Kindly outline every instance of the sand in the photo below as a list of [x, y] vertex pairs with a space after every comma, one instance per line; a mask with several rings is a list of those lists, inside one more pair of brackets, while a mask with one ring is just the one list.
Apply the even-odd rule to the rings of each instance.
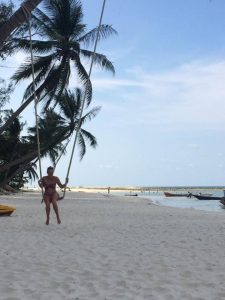
[[225, 299], [225, 211], [220, 213], [210, 213], [186, 209], [178, 209], [153, 205], [149, 200], [129, 197], [105, 196], [101, 194], [92, 194], [67, 192], [67, 198], [59, 203], [62, 224], [58, 226], [53, 211], [50, 226], [45, 225], [44, 205], [40, 204], [40, 195], [36, 193], [26, 193], [17, 195], [0, 197], [0, 204], [16, 205], [17, 211], [10, 217], [0, 217], [1, 232], [0, 237], [0, 299], [15, 300], [25, 299], [40, 300], [79, 300], [87, 300], [92, 299], [101, 300], [138, 299], [167, 300], [179, 299], [186, 300], [220, 300]]

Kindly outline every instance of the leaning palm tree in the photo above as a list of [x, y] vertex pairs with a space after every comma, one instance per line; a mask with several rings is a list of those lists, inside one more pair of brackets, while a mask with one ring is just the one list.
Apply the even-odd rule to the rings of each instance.
[[[78, 130], [79, 123], [80, 113], [82, 106], [82, 100], [83, 94], [80, 89], [75, 89], [75, 93], [69, 90], [66, 90], [56, 99], [59, 111], [57, 112], [51, 108], [47, 109], [44, 114], [44, 117], [39, 119], [39, 132], [41, 144], [41, 148], [43, 149], [42, 154], [44, 156], [49, 156], [54, 165], [58, 160], [60, 156], [66, 153], [66, 149], [69, 141], [74, 132]], [[91, 147], [96, 148], [97, 144], [96, 138], [88, 131], [83, 128], [84, 122], [91, 121], [98, 114], [100, 110], [99, 106], [93, 108], [84, 114], [81, 119], [81, 123], [78, 135], [78, 142], [80, 150], [80, 160], [85, 156], [87, 146], [86, 143], [88, 143]], [[28, 129], [31, 134], [31, 138], [35, 144], [36, 138], [36, 129], [37, 128], [33, 127]]]
[[[44, 100], [47, 108], [57, 95], [60, 96], [64, 90], [69, 85], [72, 71], [74, 70], [78, 76], [86, 91], [86, 98], [87, 104], [90, 104], [92, 95], [92, 86], [86, 70], [81, 60], [94, 58], [94, 63], [100, 66], [104, 69], [110, 71], [114, 74], [115, 70], [113, 64], [109, 61], [105, 55], [91, 51], [88, 48], [96, 39], [98, 28], [87, 31], [87, 26], [82, 22], [83, 16], [81, 1], [75, 0], [52, 0], [49, 5], [49, 1], [44, 0], [45, 7], [44, 11], [37, 9], [34, 11], [32, 25], [41, 39], [33, 39], [33, 49], [36, 54], [34, 58], [34, 64], [36, 91], [39, 101]], [[24, 95], [24, 102], [9, 120], [0, 129], [1, 134], [9, 125], [34, 99], [33, 85], [30, 83], [27, 88]], [[28, 57], [25, 62], [21, 65], [12, 78], [16, 84], [22, 80], [30, 78], [32, 74], [31, 61]], [[17, 50], [30, 51], [30, 46], [29, 39], [25, 38], [15, 38], [10, 41]], [[100, 33], [99, 37], [102, 39], [116, 33], [112, 26], [106, 25], [101, 25], [99, 29]]]
[[[58, 96], [58, 105], [59, 113], [50, 108], [45, 111], [44, 116], [39, 119], [39, 129], [41, 145], [40, 144], [41, 152], [41, 157], [49, 157], [55, 165], [61, 156], [65, 154], [68, 143], [73, 134], [78, 128], [80, 111], [81, 109], [83, 93], [77, 88], [74, 93], [66, 90], [61, 96]], [[10, 159], [4, 159], [1, 164], [0, 169], [0, 175], [5, 175], [7, 171], [7, 176], [4, 176], [4, 180], [0, 181], [0, 187], [8, 182], [8, 180], [16, 176], [19, 172], [23, 172], [27, 171], [36, 164], [38, 157], [38, 153], [36, 147], [36, 127], [31, 127], [27, 136], [23, 138], [23, 142], [17, 150], [15, 153], [13, 161]], [[100, 109], [100, 107], [94, 107], [94, 108], [85, 113], [81, 120], [81, 127], [79, 131], [79, 135], [80, 159], [82, 159], [86, 152], [87, 144], [94, 148], [97, 146], [97, 140], [91, 133], [83, 128], [85, 122], [92, 120], [96, 116]], [[2, 141], [0, 150], [5, 151], [7, 148], [7, 140], [4, 145], [3, 140]], [[7, 130], [1, 137], [1, 140], [6, 134]], [[2, 157], [6, 157], [5, 152]], [[10, 153], [13, 151], [7, 151]]]

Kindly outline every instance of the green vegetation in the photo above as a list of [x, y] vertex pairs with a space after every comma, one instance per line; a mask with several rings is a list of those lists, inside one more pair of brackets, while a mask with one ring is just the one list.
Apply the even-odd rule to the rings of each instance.
[[[89, 108], [92, 98], [92, 85], [83, 63], [84, 59], [90, 59], [94, 56], [90, 48], [96, 39], [97, 27], [88, 32], [87, 25], [83, 24], [83, 15], [81, 2], [74, 0], [44, 0], [42, 9], [36, 8], [33, 12], [31, 20], [34, 57], [34, 64], [36, 91], [37, 96], [43, 107], [39, 120], [39, 128], [41, 143], [41, 156], [50, 158], [55, 166], [62, 155], [64, 155], [71, 137], [78, 127], [78, 121], [83, 99], [85, 94], [86, 109], [81, 121], [81, 127], [78, 137], [78, 142], [80, 149], [80, 159], [84, 156], [88, 145], [95, 148], [97, 144], [96, 138], [84, 128], [84, 123], [93, 119], [99, 111], [100, 107]], [[8, 86], [0, 82], [0, 104], [1, 108], [0, 125], [0, 188], [8, 183], [12, 186], [19, 188], [28, 180], [37, 177], [36, 168], [38, 157], [37, 151], [36, 132], [34, 125], [22, 121], [20, 115], [28, 105], [32, 104], [34, 100], [34, 92], [31, 80], [32, 70], [30, 56], [30, 47], [27, 22], [10, 35], [0, 51], [1, 57], [5, 59], [10, 55], [14, 55], [18, 51], [23, 51], [29, 55], [12, 77], [12, 81]], [[5, 104], [14, 100], [13, 98], [9, 100], [9, 96], [12, 90], [12, 83], [16, 89], [20, 82], [27, 79], [31, 81], [25, 90], [22, 103], [16, 111], [2, 109]], [[94, 57], [94, 63], [106, 70], [115, 73], [114, 66], [105, 55], [97, 53]], [[2, 27], [13, 12], [12, 2], [9, 6], [5, 5], [5, 13], [0, 14], [0, 35]], [[111, 26], [102, 25], [100, 29], [100, 40], [108, 37], [116, 32]], [[75, 73], [82, 87], [70, 90], [71, 73]]]

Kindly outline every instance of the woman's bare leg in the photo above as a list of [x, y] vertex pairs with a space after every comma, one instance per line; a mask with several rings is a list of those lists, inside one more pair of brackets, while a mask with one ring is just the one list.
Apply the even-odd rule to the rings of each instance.
[[56, 193], [52, 196], [52, 200], [53, 208], [55, 212], [57, 219], [57, 223], [60, 224], [61, 224], [61, 221], [59, 216], [58, 205], [57, 206], [58, 194]]
[[46, 214], [47, 218], [46, 221], [46, 225], [49, 225], [50, 215], [50, 197], [45, 195], [44, 197], [44, 201], [46, 206]]

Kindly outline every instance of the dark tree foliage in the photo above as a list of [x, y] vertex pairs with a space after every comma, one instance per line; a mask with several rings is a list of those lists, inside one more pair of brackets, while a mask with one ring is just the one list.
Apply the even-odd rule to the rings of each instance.
[[[91, 120], [98, 114], [100, 107], [95, 107], [86, 112], [92, 100], [92, 85], [90, 79], [83, 63], [84, 61], [93, 59], [95, 64], [108, 71], [115, 72], [113, 64], [103, 53], [93, 53], [92, 48], [97, 36], [98, 27], [88, 30], [87, 25], [83, 23], [83, 14], [81, 2], [77, 0], [43, 0], [43, 10], [37, 9], [33, 10], [31, 22], [34, 58], [34, 65], [36, 92], [38, 98], [45, 106], [39, 117], [39, 125], [41, 157], [49, 157], [55, 166], [62, 155], [65, 155], [68, 144], [72, 136], [78, 129], [79, 123], [78, 145], [80, 152], [80, 160], [84, 156], [88, 145], [95, 149], [97, 145], [97, 139], [83, 127], [84, 123]], [[12, 187], [20, 188], [27, 180], [37, 178], [36, 165], [38, 160], [36, 131], [36, 127], [29, 127], [27, 133], [24, 135], [24, 125], [18, 115], [34, 100], [34, 93], [31, 81], [24, 93], [23, 102], [15, 112], [11, 110], [7, 111], [2, 109], [9, 99], [12, 89], [12, 85], [7, 86], [5, 82], [0, 79], [0, 188], [9, 183]], [[31, 79], [32, 72], [30, 56], [30, 43], [28, 33], [28, 23], [23, 21], [20, 26], [15, 27], [4, 46], [0, 51], [0, 57], [4, 58], [9, 55], [21, 50], [28, 54], [28, 58], [20, 66], [12, 78], [15, 84], [27, 79]], [[0, 30], [14, 16], [12, 3], [1, 4], [0, 5]], [[117, 33], [111, 26], [101, 24], [99, 41]], [[82, 84], [80, 89], [69, 90], [72, 69], [74, 71]], [[79, 124], [80, 113], [85, 94], [86, 105], [84, 113]], [[25, 4], [31, 3], [31, 0], [26, 0]], [[32, 0], [37, 3], [41, 0]]]
[[13, 13], [14, 9], [14, 5], [13, 5], [12, 1], [6, 1], [8, 2], [3, 1], [5, 2], [0, 2], [0, 26], [1, 26], [10, 18]]
[[[1, 112], [1, 111], [4, 106], [8, 101], [9, 103], [10, 97], [11, 92], [12, 94], [13, 89], [13, 85], [11, 84], [7, 85], [5, 81], [6, 80], [4, 80], [0, 78], [0, 114]], [[0, 116], [1, 118], [1, 114]], [[1, 124], [1, 120], [0, 122]]]
[[[73, 69], [86, 92], [86, 102], [88, 106], [92, 98], [92, 85], [86, 69], [84, 65], [84, 61], [93, 59], [95, 64], [108, 71], [115, 73], [114, 65], [105, 55], [98, 52], [94, 54], [89, 48], [92, 47], [97, 37], [98, 27], [89, 30], [83, 22], [83, 11], [81, 2], [77, 0], [51, 0], [53, 1], [43, 0], [44, 10], [34, 9], [32, 16], [32, 25], [37, 34], [33, 37], [34, 67], [35, 74], [36, 94], [40, 101], [43, 101], [47, 107], [57, 104], [55, 100], [56, 96], [60, 96], [69, 85], [71, 81], [71, 73]], [[32, 71], [30, 55], [30, 42], [28, 37], [15, 37], [10, 40], [9, 44], [15, 49], [24, 51], [29, 54], [25, 62], [23, 62], [15, 73], [12, 78], [15, 84], [27, 79], [31, 79]], [[20, 113], [34, 100], [33, 84], [31, 81], [24, 94], [23, 104], [17, 110], [14, 114], [0, 129], [1, 134]], [[99, 29], [99, 40], [103, 40], [117, 33], [112, 26], [103, 24]]]
[[[13, 1], [3, 1], [5, 2], [0, 2], [0, 27], [11, 17], [14, 11], [14, 4], [11, 2]], [[9, 44], [4, 44], [2, 48], [0, 50], [0, 58], [5, 59], [5, 58], [13, 53], [13, 47]]]
[[[66, 153], [66, 149], [73, 133], [77, 130], [82, 101], [82, 91], [76, 88], [74, 92], [66, 90], [57, 100], [59, 105], [60, 111], [56, 112], [52, 109], [47, 109], [39, 121], [39, 130], [41, 141], [40, 145], [41, 149], [41, 157], [49, 157], [55, 166], [60, 157]], [[36, 127], [30, 127], [26, 136], [21, 136], [21, 134], [25, 124], [21, 122], [20, 118], [16, 118], [12, 124], [7, 129], [4, 133], [0, 135], [0, 187], [7, 183], [15, 187], [15, 185], [10, 184], [15, 181], [18, 186], [23, 183], [22, 179], [25, 174], [30, 178], [36, 178], [36, 174], [35, 169], [38, 157], [36, 141]], [[87, 121], [91, 121], [97, 115], [100, 110], [100, 107], [94, 107], [83, 115], [81, 122], [81, 126], [78, 138], [78, 143], [80, 151], [80, 159], [82, 159], [86, 152], [87, 144], [93, 148], [97, 147], [97, 140], [91, 133], [83, 128], [83, 126]], [[13, 114], [12, 110], [6, 111], [3, 114], [3, 120]]]

